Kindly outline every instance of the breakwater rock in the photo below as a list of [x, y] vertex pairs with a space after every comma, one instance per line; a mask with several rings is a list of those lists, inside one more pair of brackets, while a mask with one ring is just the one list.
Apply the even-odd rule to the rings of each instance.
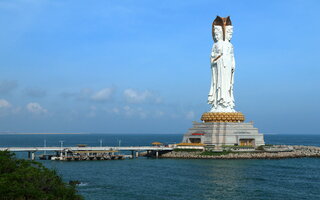
[[314, 157], [320, 157], [320, 147], [312, 146], [302, 146], [280, 145], [275, 145], [271, 148], [267, 149], [258, 151], [250, 152], [236, 152], [238, 151], [216, 152], [188, 151], [173, 151], [165, 153], [160, 156], [162, 158], [172, 158], [195, 159], [278, 159], [291, 158]]

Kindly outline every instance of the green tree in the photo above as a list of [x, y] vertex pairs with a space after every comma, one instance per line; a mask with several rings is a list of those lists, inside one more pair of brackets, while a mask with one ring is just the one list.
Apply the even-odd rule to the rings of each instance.
[[49, 169], [45, 167], [40, 163], [33, 161], [26, 160], [22, 159], [17, 159], [14, 154], [7, 151], [0, 151], [0, 199], [5, 200], [77, 200], [84, 199], [79, 195], [78, 195], [76, 190], [75, 185], [71, 185], [63, 182], [60, 176], [57, 175], [56, 171]]

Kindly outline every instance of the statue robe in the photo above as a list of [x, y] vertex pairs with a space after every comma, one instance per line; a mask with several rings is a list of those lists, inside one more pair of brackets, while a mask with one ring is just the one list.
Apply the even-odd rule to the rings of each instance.
[[228, 41], [218, 40], [213, 46], [211, 54], [211, 65], [212, 75], [210, 91], [208, 97], [208, 103], [212, 105], [211, 112], [235, 112], [233, 108], [234, 108], [233, 86], [234, 80], [234, 76], [235, 62], [234, 58], [233, 45]]

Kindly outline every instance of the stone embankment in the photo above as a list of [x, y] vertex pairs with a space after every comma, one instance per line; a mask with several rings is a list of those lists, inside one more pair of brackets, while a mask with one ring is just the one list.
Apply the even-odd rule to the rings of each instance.
[[320, 157], [320, 147], [310, 146], [300, 146], [278, 145], [272, 146], [274, 147], [263, 150], [252, 152], [234, 152], [236, 151], [228, 152], [214, 152], [216, 153], [205, 152], [197, 151], [199, 152], [191, 151], [193, 152], [183, 151], [174, 151], [166, 153], [161, 155], [161, 158], [172, 158], [195, 159], [276, 159], [291, 158], [314, 157]]

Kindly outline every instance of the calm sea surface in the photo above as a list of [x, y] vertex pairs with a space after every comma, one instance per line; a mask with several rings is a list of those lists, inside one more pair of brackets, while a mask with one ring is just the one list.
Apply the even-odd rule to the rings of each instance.
[[[142, 199], [168, 199], [172, 200], [181, 199], [208, 199], [255, 199], [259, 200], [266, 199], [320, 199], [320, 159], [313, 158], [271, 160], [211, 160], [155, 159], [139, 158], [139, 159], [104, 161], [83, 161], [73, 162], [51, 161], [40, 161], [46, 166], [57, 170], [66, 181], [73, 180], [80, 180], [83, 184], [77, 188], [86, 199], [99, 200], [107, 199], [113, 200]], [[64, 146], [73, 146], [77, 144], [87, 144], [91, 146], [99, 146], [102, 139], [104, 146], [117, 146], [121, 140], [121, 146], [127, 146], [148, 145], [152, 142], [157, 141], [165, 143], [181, 142], [182, 134], [92, 134], [70, 135], [2, 135], [0, 137], [0, 146], [43, 146], [45, 139], [47, 146], [60, 146], [59, 141], [64, 141]], [[265, 135], [265, 141], [269, 144], [287, 144], [320, 146], [320, 135]], [[26, 153], [19, 153], [18, 157], [26, 157]]]

